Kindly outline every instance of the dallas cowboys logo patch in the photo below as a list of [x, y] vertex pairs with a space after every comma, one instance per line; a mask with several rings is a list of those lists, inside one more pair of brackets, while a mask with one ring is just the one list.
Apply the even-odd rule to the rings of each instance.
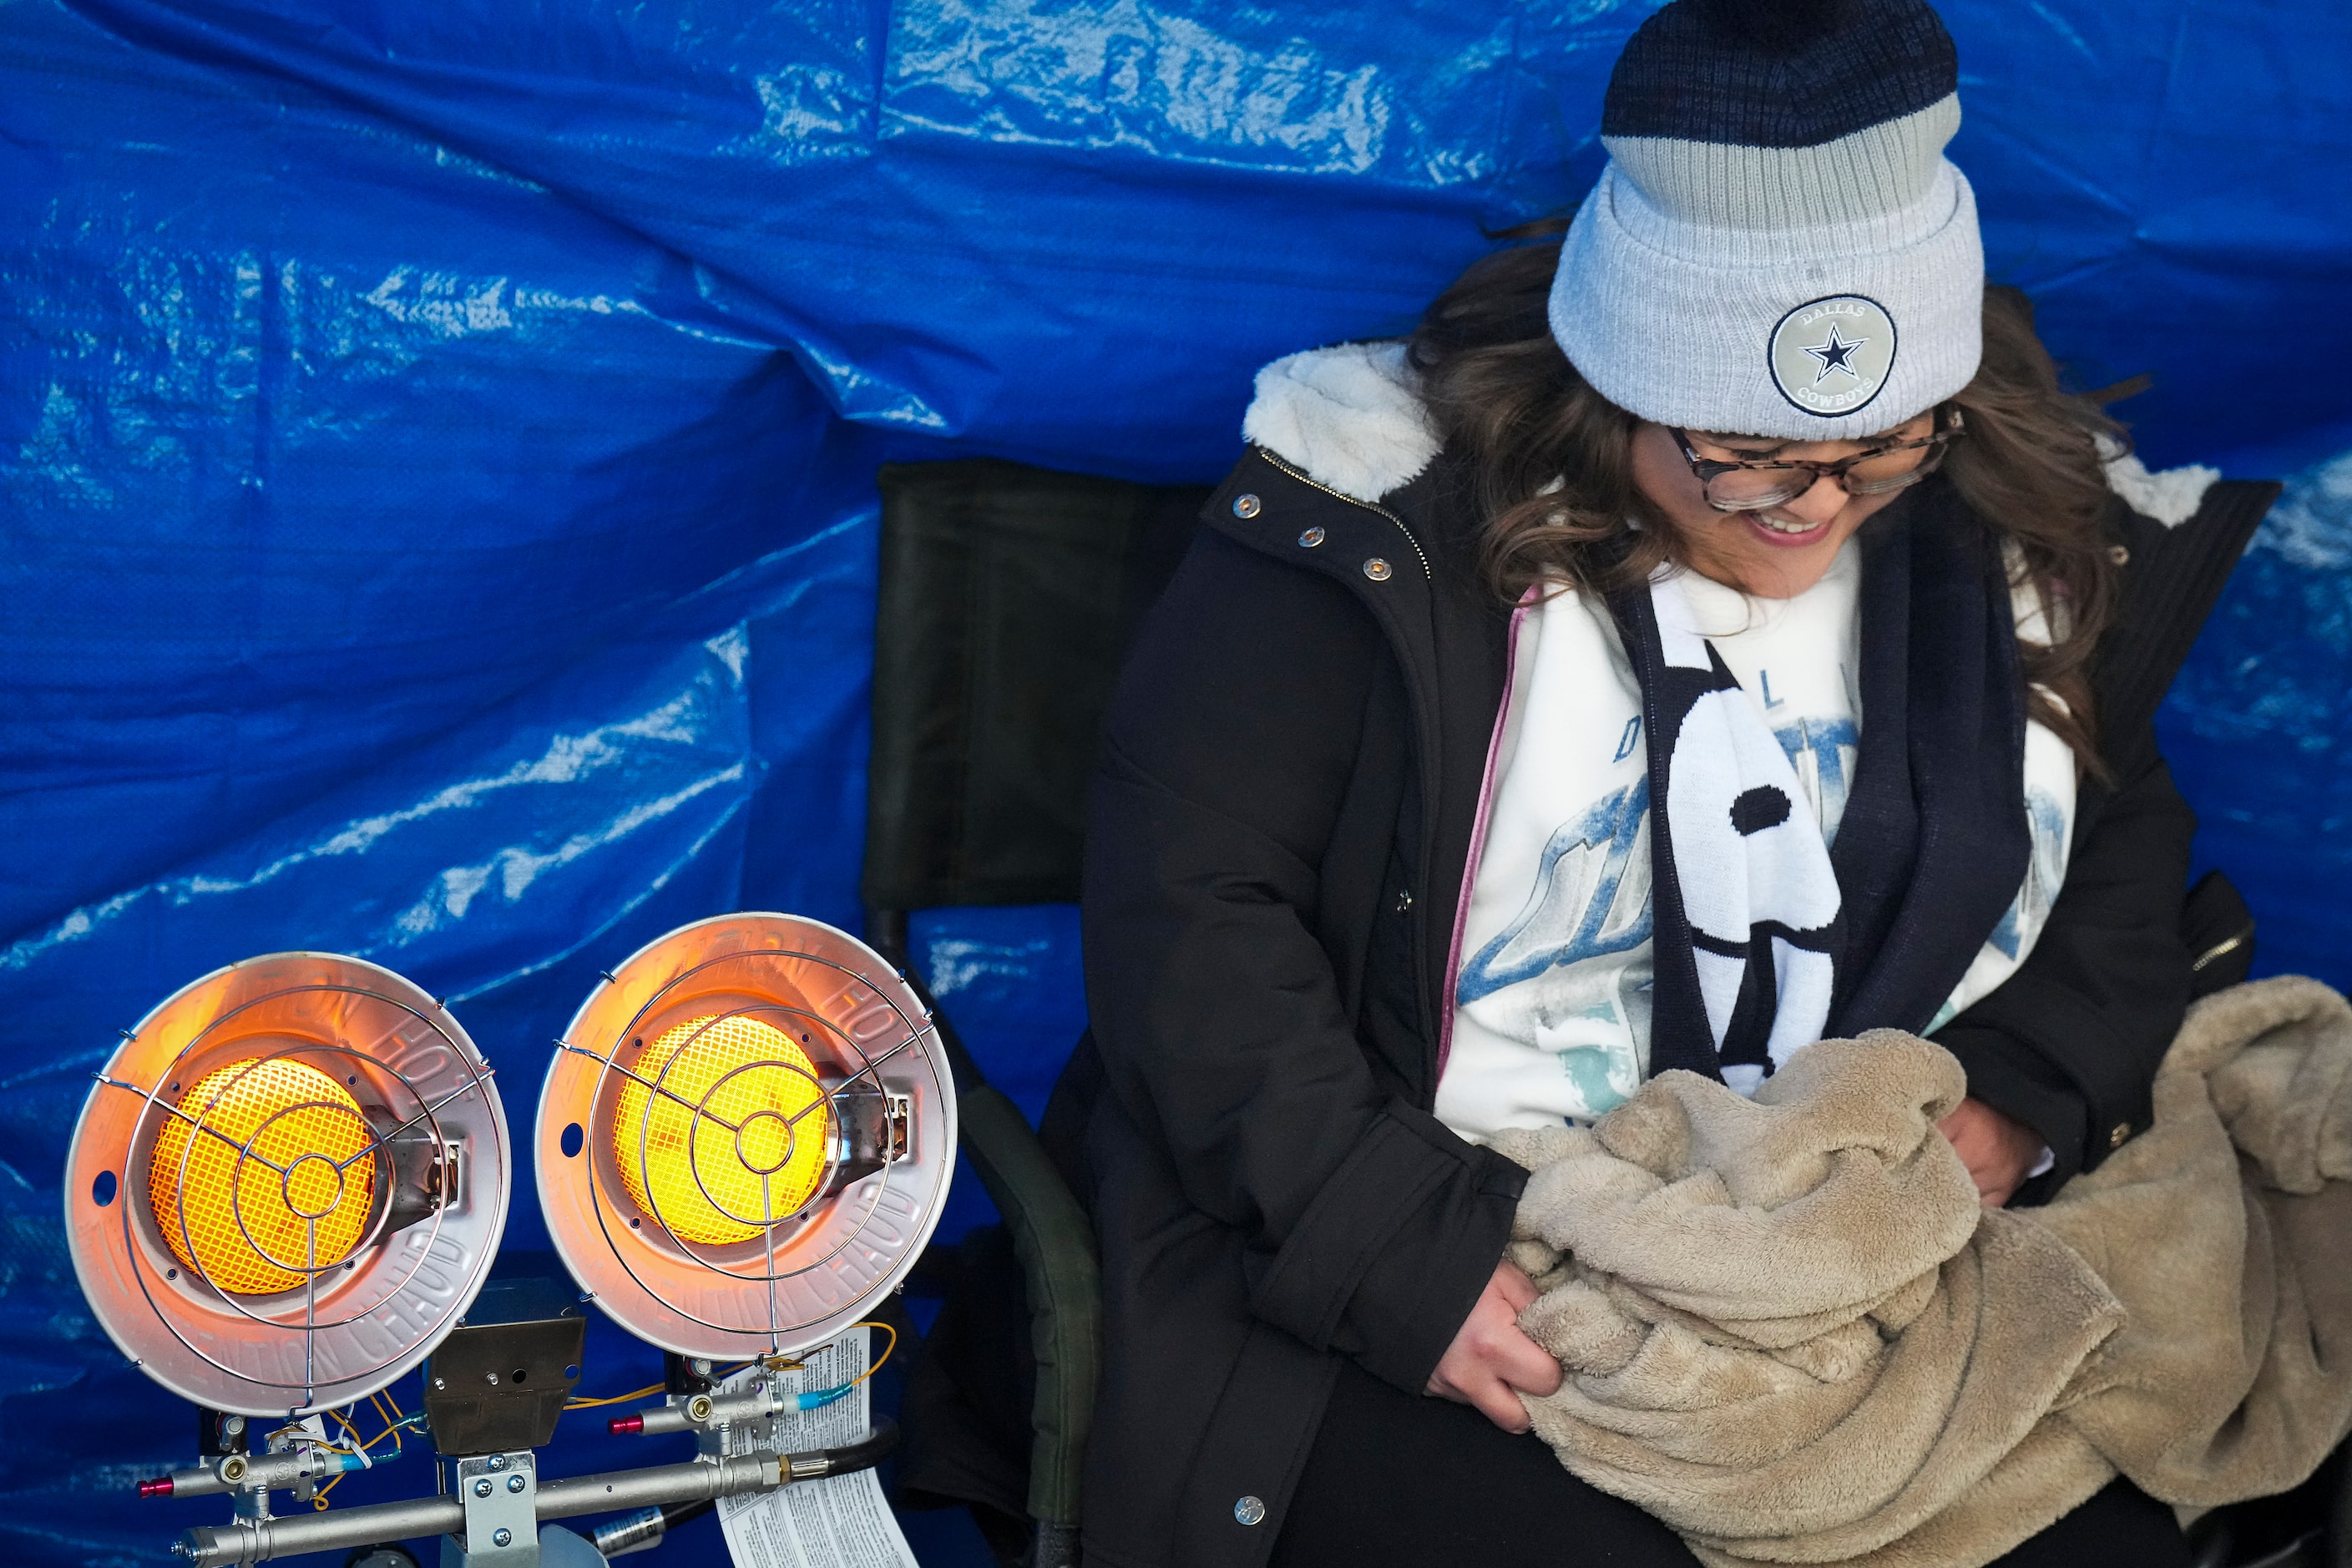
[[1856, 295], [1837, 295], [1811, 300], [1788, 312], [1775, 326], [1769, 342], [1768, 364], [1776, 387], [1790, 403], [1806, 412], [1828, 418], [1850, 414], [1868, 405], [1884, 387], [1895, 359], [1897, 334], [1891, 316], [1876, 301]]

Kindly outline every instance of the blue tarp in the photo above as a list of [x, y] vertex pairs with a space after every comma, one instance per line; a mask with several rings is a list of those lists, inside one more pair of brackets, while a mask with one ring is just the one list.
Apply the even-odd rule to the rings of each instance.
[[[789, 909], [856, 928], [878, 462], [984, 453], [1146, 479], [1213, 479], [1231, 459], [1253, 368], [1299, 346], [1400, 330], [1497, 226], [1570, 204], [1598, 171], [1598, 99], [1637, 0], [1399, 0], [1338, 12], [1175, 0], [751, 1], [5, 0], [0, 14], [0, 1555], [26, 1563], [151, 1563], [199, 1505], [116, 1506], [127, 1479], [186, 1454], [185, 1410], [124, 1367], [84, 1310], [64, 1254], [59, 1179], [67, 1129], [118, 1030], [184, 981], [232, 958], [298, 945], [368, 955], [451, 997], [528, 1125], [550, 1042], [600, 968], [677, 922], [735, 907]], [[2157, 388], [2126, 406], [2149, 461], [2294, 478], [2165, 711], [2168, 752], [2204, 824], [2199, 859], [2231, 870], [2263, 920], [2262, 964], [2351, 984], [2352, 702], [2352, 14], [2336, 1], [1952, 0], [1968, 121], [1952, 152], [1978, 185], [1992, 274], [2034, 292], [2045, 335], [2085, 385], [2150, 371]], [[935, 911], [917, 943], [991, 1070], [1034, 1110], [1082, 1020], [1071, 910]], [[528, 1201], [509, 1232], [519, 1254], [546, 1245]]]

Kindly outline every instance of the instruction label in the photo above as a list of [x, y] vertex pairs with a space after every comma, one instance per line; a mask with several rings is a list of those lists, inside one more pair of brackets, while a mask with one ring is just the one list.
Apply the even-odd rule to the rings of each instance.
[[[734, 1568], [920, 1568], [883, 1496], [877, 1471], [793, 1483], [772, 1492], [723, 1498], [717, 1506]], [[863, 1437], [870, 1427], [870, 1384], [816, 1411], [787, 1413], [771, 1421], [731, 1425], [725, 1432], [725, 1452], [731, 1457], [761, 1449], [793, 1453], [848, 1446]], [[858, 1327], [829, 1344], [804, 1354], [803, 1369], [771, 1374], [756, 1365], [730, 1376], [720, 1386], [731, 1393], [772, 1375], [787, 1393], [832, 1388], [863, 1375], [869, 1363], [872, 1331]]]

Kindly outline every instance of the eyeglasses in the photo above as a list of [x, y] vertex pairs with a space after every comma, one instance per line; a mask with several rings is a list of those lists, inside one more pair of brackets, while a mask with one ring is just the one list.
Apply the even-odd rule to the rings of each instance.
[[1824, 478], [1835, 481], [1851, 496], [1872, 496], [1892, 492], [1921, 481], [1937, 469], [1948, 444], [1966, 434], [1963, 418], [1958, 408], [1938, 408], [1931, 433], [1922, 438], [1875, 447], [1833, 462], [1790, 460], [1721, 461], [1701, 458], [1685, 430], [1667, 426], [1702, 486], [1707, 503], [1717, 510], [1737, 512], [1767, 509], [1797, 499]]

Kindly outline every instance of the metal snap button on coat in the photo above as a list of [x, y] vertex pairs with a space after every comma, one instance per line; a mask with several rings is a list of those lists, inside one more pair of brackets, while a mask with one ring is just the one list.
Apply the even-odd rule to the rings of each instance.
[[1412, 905], [1412, 896], [1409, 889], [1400, 889], [1395, 899], [1393, 907], [1396, 913], [1402, 914], [1410, 911]]
[[2130, 552], [2126, 546], [2117, 544], [2110, 546], [2107, 552], [2112, 563], [2119, 567], [2129, 563]]
[[1392, 568], [1385, 559], [1378, 557], [1368, 558], [1362, 564], [1361, 571], [1368, 579], [1376, 582], [1384, 582], [1392, 575]]
[[1265, 1506], [1261, 1499], [1254, 1495], [1245, 1495], [1237, 1500], [1234, 1507], [1234, 1515], [1237, 1522], [1244, 1526], [1254, 1526], [1263, 1521], [1266, 1514]]
[[1326, 531], [1321, 526], [1313, 526], [1307, 529], [1298, 535], [1297, 543], [1303, 548], [1314, 548], [1319, 546], [1327, 537]]
[[1238, 518], [1246, 520], [1255, 517], [1261, 510], [1262, 504], [1258, 497], [1252, 493], [1245, 493], [1235, 498], [1232, 504], [1232, 512]]
[[2127, 1122], [2119, 1122], [2110, 1131], [2110, 1149], [2118, 1149], [2130, 1137], [2131, 1128]]

